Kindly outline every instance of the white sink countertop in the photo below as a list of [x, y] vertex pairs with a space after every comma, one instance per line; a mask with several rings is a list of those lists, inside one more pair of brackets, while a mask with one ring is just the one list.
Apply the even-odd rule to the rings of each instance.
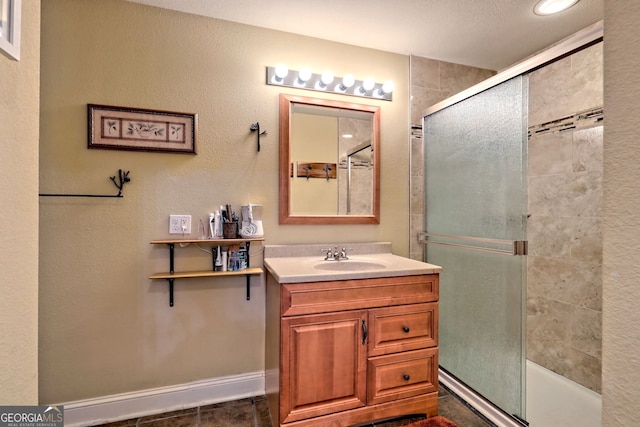
[[338, 244], [338, 252], [343, 248], [347, 248], [348, 260], [333, 261], [325, 261], [324, 258], [329, 248], [333, 250], [335, 245], [322, 244], [300, 245], [265, 245], [264, 266], [279, 283], [294, 283], [388, 277], [430, 274], [438, 273], [443, 270], [439, 266], [391, 254], [391, 243], [385, 241], [379, 243], [348, 243]]

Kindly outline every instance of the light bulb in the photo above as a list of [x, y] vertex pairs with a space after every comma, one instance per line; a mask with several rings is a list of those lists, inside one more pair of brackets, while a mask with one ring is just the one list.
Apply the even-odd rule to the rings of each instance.
[[334, 78], [334, 76], [332, 72], [330, 71], [326, 71], [322, 74], [321, 79], [321, 81], [325, 86], [330, 84], [333, 82]]
[[343, 85], [345, 89], [349, 88], [354, 85], [355, 81], [355, 79], [353, 75], [352, 74], [348, 74], [344, 76], [342, 82], [342, 87]]
[[284, 79], [288, 74], [288, 68], [286, 65], [282, 64], [278, 64], [275, 68], [275, 75], [279, 80]]
[[388, 94], [394, 91], [394, 85], [393, 81], [388, 80], [384, 82], [381, 89], [383, 93]]
[[346, 93], [347, 89], [348, 89], [355, 84], [355, 79], [352, 74], [348, 74], [343, 77], [341, 82], [337, 84], [334, 90], [339, 93]]
[[301, 68], [298, 74], [298, 77], [301, 82], [305, 82], [309, 80], [310, 79], [312, 74], [311, 70], [307, 67], [302, 67], [304, 68]]
[[363, 83], [362, 87], [365, 91], [369, 91], [373, 89], [375, 85], [375, 81], [371, 78], [368, 78], [363, 81]]
[[317, 81], [315, 85], [315, 89], [320, 90], [324, 90], [326, 89], [328, 85], [332, 83], [334, 79], [334, 74], [330, 71], [325, 71], [321, 76], [320, 80]]

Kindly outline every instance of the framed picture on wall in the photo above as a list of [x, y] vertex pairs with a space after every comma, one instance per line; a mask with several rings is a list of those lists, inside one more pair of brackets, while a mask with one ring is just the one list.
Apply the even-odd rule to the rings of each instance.
[[88, 148], [102, 149], [144, 151], [196, 154], [196, 138], [197, 114], [143, 109], [92, 104], [88, 104]]
[[21, 23], [21, 0], [0, 0], [0, 49], [11, 58], [16, 60], [20, 60], [20, 45]]

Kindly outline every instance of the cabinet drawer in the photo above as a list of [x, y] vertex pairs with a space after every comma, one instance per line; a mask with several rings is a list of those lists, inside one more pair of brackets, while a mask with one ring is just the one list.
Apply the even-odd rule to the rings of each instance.
[[437, 391], [438, 377], [438, 347], [427, 349], [370, 358], [368, 362], [369, 377], [368, 382], [368, 393], [367, 404], [375, 404], [420, 395]]
[[439, 280], [438, 274], [427, 275], [405, 276], [397, 277], [302, 283], [281, 284], [281, 315], [287, 316], [380, 307], [408, 304], [433, 302], [438, 300]]
[[438, 345], [438, 303], [429, 303], [425, 304], [415, 304], [375, 309], [369, 311], [369, 322], [370, 332], [368, 345], [369, 349], [369, 356], [376, 356], [404, 351], [434, 347]]

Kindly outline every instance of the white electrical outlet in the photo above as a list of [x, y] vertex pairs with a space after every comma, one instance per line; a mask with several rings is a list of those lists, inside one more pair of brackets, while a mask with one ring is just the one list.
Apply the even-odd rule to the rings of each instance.
[[169, 234], [191, 234], [191, 215], [170, 215], [169, 224]]

